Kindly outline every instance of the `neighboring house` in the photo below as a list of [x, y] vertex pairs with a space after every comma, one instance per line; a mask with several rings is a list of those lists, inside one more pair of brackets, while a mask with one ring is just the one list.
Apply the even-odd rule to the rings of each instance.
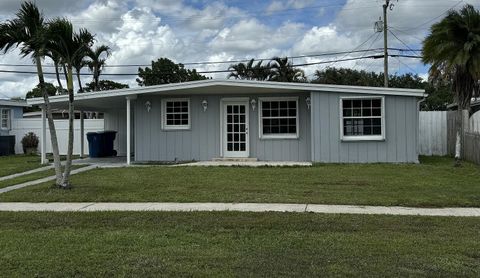
[[19, 118], [23, 118], [23, 108], [28, 106], [26, 101], [22, 101], [10, 100], [0, 99], [0, 136], [9, 135], [12, 127], [12, 119]]
[[[480, 99], [476, 98], [472, 98], [471, 100], [470, 107], [470, 115], [474, 114], [476, 112], [480, 111]], [[449, 110], [457, 110], [457, 106], [458, 107], [456, 103], [454, 103], [447, 106], [448, 111]]]
[[[227, 80], [205, 80], [199, 81], [80, 94], [76, 95], [75, 106], [77, 110], [105, 112], [105, 129], [118, 131], [115, 146], [120, 155], [131, 154], [127, 162], [169, 161], [206, 160], [230, 158], [247, 158], [270, 161], [305, 161], [343, 163], [386, 162], [401, 163], [418, 163], [418, 101], [425, 96], [422, 90], [345, 86], [302, 83], [288, 83], [261, 81]], [[66, 110], [69, 96], [55, 96], [50, 98], [53, 108]], [[28, 99], [29, 104], [42, 105], [43, 99]]]

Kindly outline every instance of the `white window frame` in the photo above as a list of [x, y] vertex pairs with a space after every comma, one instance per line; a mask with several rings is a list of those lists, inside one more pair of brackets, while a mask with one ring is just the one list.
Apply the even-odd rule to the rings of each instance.
[[[346, 96], [344, 97], [340, 97], [339, 109], [340, 127], [340, 136], [342, 141], [384, 141], [386, 137], [385, 130], [385, 96]], [[343, 100], [356, 100], [359, 99], [381, 99], [381, 134], [379, 135], [344, 135], [344, 127], [343, 104]], [[366, 118], [378, 118], [378, 116], [372, 116], [368, 117], [344, 117], [347, 118], [359, 118], [357, 119]]]
[[[165, 130], [187, 130], [191, 129], [191, 111], [190, 98], [165, 98], [167, 99], [162, 99], [161, 115], [162, 119], [161, 124], [162, 122], [162, 129]], [[175, 101], [186, 101], [188, 105], [188, 124], [186, 125], [167, 125], [167, 121], [166, 116], [167, 115], [166, 110], [166, 103], [168, 102], [172, 102]]]
[[[2, 108], [4, 109], [0, 109], [0, 129], [5, 130], [10, 130], [11, 128], [11, 122], [12, 114], [12, 110], [7, 108]], [[5, 128], [3, 125], [4, 115], [4, 111], [7, 111], [7, 125]]]
[[[299, 113], [300, 109], [299, 104], [298, 97], [262, 97], [264, 98], [259, 98], [258, 115], [259, 137], [261, 139], [299, 139]], [[285, 133], [287, 134], [271, 134], [263, 135], [263, 117], [262, 112], [263, 106], [263, 102], [267, 102], [271, 101], [296, 101], [296, 134]]]

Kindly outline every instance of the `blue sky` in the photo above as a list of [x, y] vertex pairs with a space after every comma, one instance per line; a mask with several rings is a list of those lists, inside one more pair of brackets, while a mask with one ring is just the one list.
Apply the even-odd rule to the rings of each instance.
[[[383, 36], [373, 32], [373, 25], [382, 14], [382, 0], [280, 0], [250, 1], [162, 0], [132, 0], [126, 1], [94, 0], [61, 1], [53, 0], [35, 0], [47, 18], [62, 16], [69, 18], [77, 28], [84, 27], [96, 34], [97, 44], [107, 44], [113, 49], [107, 64], [147, 64], [160, 57], [166, 57], [178, 62], [219, 61], [252, 58], [267, 58], [275, 56], [292, 56], [383, 47]], [[458, 9], [468, 2], [480, 8], [480, 0], [400, 0], [391, 2], [395, 5], [389, 13], [389, 28], [399, 39], [389, 34], [389, 47], [420, 49], [423, 38], [427, 35], [430, 25], [440, 19], [452, 7]], [[37, 83], [36, 75], [9, 74], [0, 73], [0, 97], [21, 97]], [[355, 61], [304, 67], [307, 76], [312, 77], [315, 70], [329, 66], [353, 68], [379, 72], [383, 70], [382, 60], [364, 59]], [[419, 59], [390, 58], [390, 74], [412, 72], [427, 78], [428, 66], [424, 66]], [[311, 58], [296, 58], [294, 64], [326, 61], [334, 59], [358, 57], [372, 53], [351, 53], [353, 54]], [[19, 5], [19, 0], [2, 0], [0, 20], [12, 18]], [[30, 59], [20, 59], [17, 51], [0, 56], [0, 64], [31, 64]], [[127, 68], [106, 68], [104, 73], [137, 73], [137, 67]], [[135, 86], [135, 76], [104, 77]], [[213, 70], [226, 69], [228, 65], [210, 65], [197, 65], [198, 70]], [[35, 70], [34, 66], [24, 68], [0, 66], [4, 70]], [[210, 75], [214, 78], [226, 78], [226, 73]], [[410, 55], [420, 55], [420, 52], [404, 52]], [[53, 76], [48, 76], [47, 80], [55, 84]], [[85, 76], [83, 82], [90, 82], [92, 78]], [[52, 61], [46, 60], [47, 66]], [[53, 69], [46, 68], [47, 73]], [[88, 73], [87, 68], [82, 71]]]

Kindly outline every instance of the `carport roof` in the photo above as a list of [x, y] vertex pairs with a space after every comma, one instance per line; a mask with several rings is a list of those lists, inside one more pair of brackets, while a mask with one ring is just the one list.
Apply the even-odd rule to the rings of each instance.
[[[393, 95], [415, 97], [425, 97], [424, 90], [392, 88], [333, 85], [305, 83], [294, 83], [263, 81], [239, 80], [225, 80], [211, 79], [207, 80], [142, 87], [125, 89], [83, 93], [75, 95], [75, 108], [84, 110], [101, 111], [125, 107], [125, 98], [145, 94], [168, 95], [207, 94], [211, 95], [220, 94], [224, 95], [245, 94], [293, 93], [296, 92], [330, 92], [360, 94], [377, 95]], [[53, 108], [66, 108], [68, 104], [68, 96], [66, 95], [49, 97]], [[28, 100], [28, 105], [41, 105], [44, 103], [42, 98], [34, 98]]]

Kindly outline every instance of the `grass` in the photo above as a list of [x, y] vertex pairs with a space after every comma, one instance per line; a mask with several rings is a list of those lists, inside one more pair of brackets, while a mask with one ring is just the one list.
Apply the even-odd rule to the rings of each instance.
[[267, 167], [257, 168], [235, 167], [146, 167], [111, 169], [98, 169], [72, 176], [73, 189], [66, 191], [52, 188], [50, 183], [20, 189], [0, 195], [0, 201], [61, 202], [79, 202], [83, 201], [112, 202], [265, 202], [376, 205], [388, 205], [432, 207], [462, 206], [467, 207], [480, 206], [480, 188], [479, 183], [480, 167], [466, 162], [462, 167], [452, 167], [453, 159], [438, 157], [423, 157], [421, 165], [403, 164], [399, 165], [389, 164], [320, 164], [313, 167], [281, 168]]
[[[44, 178], [55, 175], [55, 170], [53, 169], [42, 171], [31, 174], [25, 175], [10, 179], [6, 180], [0, 181], [0, 188], [2, 188], [27, 182], [29, 181], [33, 181], [39, 179]], [[72, 170], [79, 169], [77, 168], [85, 167], [85, 165], [72, 165]]]
[[28, 155], [14, 155], [12, 156], [0, 156], [0, 177], [6, 176], [31, 170], [41, 167], [40, 160], [40, 156]]
[[386, 277], [409, 276], [454, 277], [478, 277], [480, 273], [480, 242], [479, 238], [480, 218], [445, 218], [402, 216], [330, 215], [323, 214], [203, 212], [191, 213], [156, 213], [152, 212], [132, 213], [109, 212], [101, 213], [0, 213], [0, 267], [2, 277], [127, 277], [190, 276], [246, 277], [254, 276], [271, 277], [366, 276]]
[[[6, 176], [31, 170], [39, 168], [45, 166], [40, 164], [41, 162], [40, 156], [34, 155], [13, 155], [11, 156], [0, 156], [0, 177]], [[49, 153], [46, 158], [53, 162], [53, 156]], [[61, 161], [65, 160], [65, 156], [61, 156]], [[74, 159], [78, 158], [78, 155], [73, 156]]]

